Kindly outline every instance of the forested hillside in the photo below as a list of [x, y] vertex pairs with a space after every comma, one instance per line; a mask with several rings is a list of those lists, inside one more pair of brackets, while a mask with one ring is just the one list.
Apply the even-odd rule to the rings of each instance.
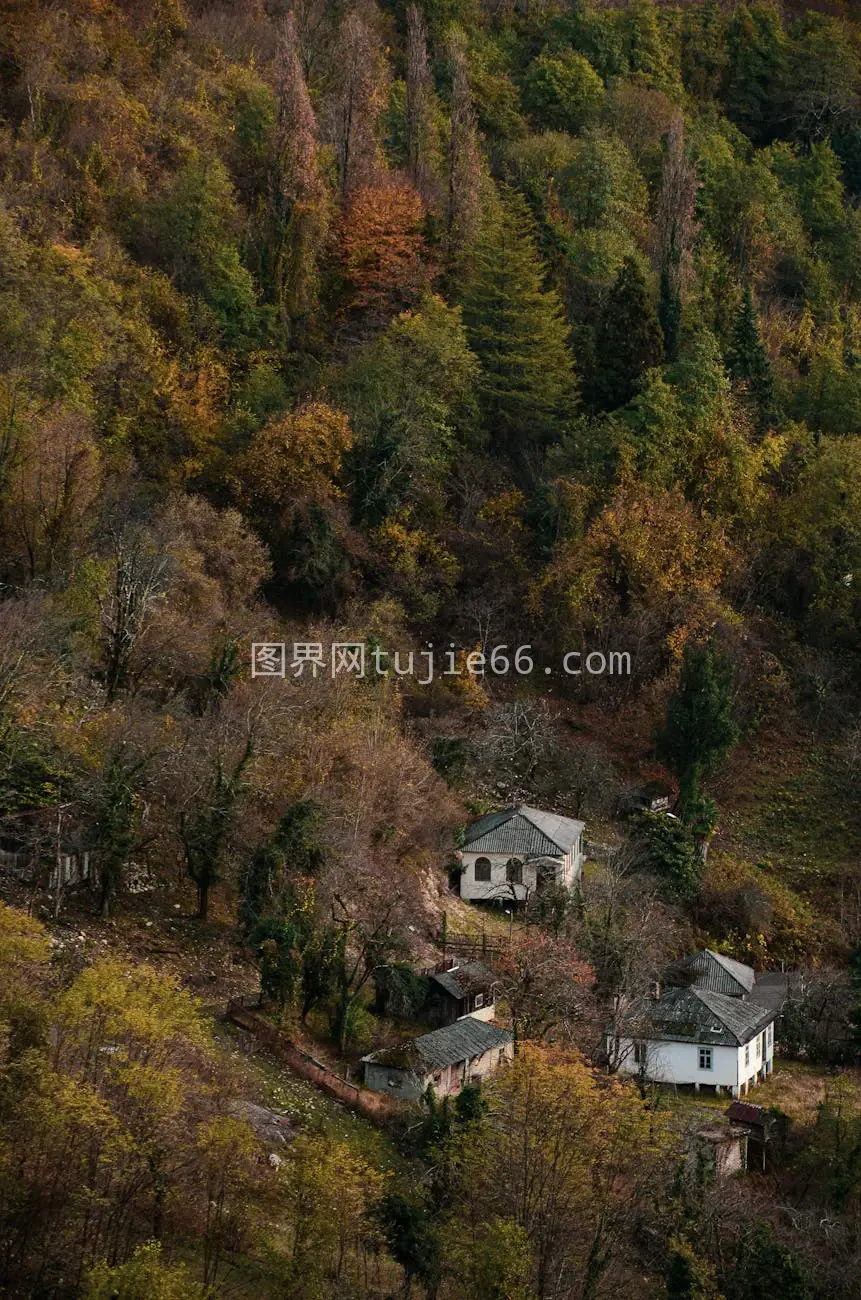
[[[0, 869], [0, 1193], [0, 1290], [21, 1297], [435, 1297], [439, 1300], [592, 1300], [617, 1295], [736, 1300], [857, 1295], [861, 1250], [861, 808], [861, 23], [852, 4], [571, 0], [5, 0], [0, 9]], [[769, 1180], [721, 1187], [684, 1174], [678, 1116], [656, 1095], [617, 1082], [602, 1050], [605, 1018], [696, 944], [769, 970], [804, 970], [807, 993], [784, 1026], [787, 1055], [837, 1073], [799, 1119]], [[518, 1058], [489, 1094], [426, 1107], [392, 1135], [296, 1109], [284, 1158], [268, 1163], [245, 1110], [274, 1086], [211, 1018], [228, 996], [262, 990], [280, 1022], [346, 1069], [387, 1032], [442, 933], [489, 929], [504, 952], [498, 971]], [[585, 819], [592, 858], [577, 897], [500, 921], [458, 901], [453, 852], [471, 816], [522, 801]], [[670, 783], [673, 815], [624, 819], [625, 791], [652, 778]], [[59, 865], [88, 855], [87, 888], [76, 890]]]

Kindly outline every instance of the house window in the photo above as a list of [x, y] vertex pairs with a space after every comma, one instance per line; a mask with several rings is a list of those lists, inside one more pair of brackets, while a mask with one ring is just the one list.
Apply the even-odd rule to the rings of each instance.
[[745, 1047], [745, 1066], [749, 1066], [750, 1062], [750, 1046], [748, 1043]]
[[506, 865], [506, 878], [508, 883], [513, 884], [522, 884], [522, 863], [519, 859], [511, 858]]
[[484, 1005], [484, 1001], [485, 1001], [483, 993], [479, 993], [475, 995], [474, 1004], [474, 1009], [481, 1009]]
[[637, 1066], [645, 1066], [647, 1059], [647, 1044], [640, 1042], [634, 1042], [634, 1061]]
[[756, 1042], [756, 1049], [757, 1059], [760, 1060], [762, 1059], [762, 1051], [763, 1039], [762, 1035], [758, 1035]]
[[767, 1043], [770, 1047], [773, 1043], [773, 1024], [769, 1024], [767, 1031]]
[[699, 1070], [711, 1070], [713, 1067], [713, 1053], [711, 1048], [701, 1047], [699, 1050]]
[[475, 880], [479, 882], [491, 882], [491, 863], [489, 858], [485, 857], [480, 857], [476, 859], [474, 867], [475, 876]]

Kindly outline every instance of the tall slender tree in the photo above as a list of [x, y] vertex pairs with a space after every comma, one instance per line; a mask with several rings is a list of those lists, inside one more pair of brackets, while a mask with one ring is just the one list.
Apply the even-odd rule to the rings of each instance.
[[732, 376], [744, 386], [754, 409], [758, 431], [764, 433], [773, 421], [775, 416], [774, 378], [770, 358], [762, 336], [758, 315], [749, 284], [745, 284], [741, 303], [734, 321], [731, 344], [727, 356], [728, 367]]
[[479, 216], [481, 168], [476, 119], [468, 73], [465, 48], [462, 37], [455, 35], [449, 40], [448, 53], [452, 70], [451, 117], [448, 156], [448, 186], [446, 210], [447, 234], [450, 252], [455, 256], [469, 245], [476, 233]]
[[372, 182], [382, 165], [377, 129], [378, 119], [387, 102], [389, 80], [386, 66], [374, 35], [359, 12], [350, 9], [342, 18], [336, 48], [336, 65], [337, 85], [332, 108], [332, 122], [338, 169], [340, 194], [342, 201], [353, 188]]
[[276, 50], [277, 116], [276, 160], [272, 179], [272, 196], [276, 236], [275, 281], [279, 308], [284, 322], [300, 333], [315, 303], [318, 273], [318, 257], [326, 232], [326, 192], [320, 165], [316, 118], [301, 63], [295, 16], [289, 11], [281, 22]]
[[199, 792], [197, 806], [191, 814], [183, 810], [180, 820], [180, 833], [185, 859], [187, 873], [196, 885], [198, 896], [198, 916], [202, 921], [207, 921], [211, 891], [221, 878], [226, 861], [240, 793], [242, 776], [252, 758], [252, 739], [248, 737], [243, 752], [232, 771], [226, 771], [221, 755], [216, 758], [210, 788]]
[[470, 345], [481, 363], [480, 397], [487, 432], [509, 455], [520, 456], [532, 446], [551, 443], [561, 432], [576, 403], [576, 384], [568, 340], [568, 330], [558, 293], [544, 287], [542, 264], [536, 247], [530, 214], [522, 197], [508, 194], [484, 227], [476, 246], [474, 276], [466, 297], [463, 314]]
[[668, 705], [666, 718], [656, 737], [656, 747], [659, 756], [678, 778], [680, 787], [680, 809], [683, 819], [689, 823], [697, 823], [702, 813], [701, 789], [703, 780], [716, 770], [738, 739], [739, 731], [733, 717], [733, 667], [728, 657], [712, 644], [697, 645], [689, 641], [685, 646], [678, 686]]
[[595, 337], [595, 355], [588, 396], [598, 409], [610, 410], [628, 403], [638, 391], [642, 377], [646, 370], [659, 364], [663, 355], [663, 335], [641, 269], [636, 261], [630, 257], [625, 260], [603, 307]]
[[431, 142], [431, 122], [433, 91], [427, 48], [427, 30], [422, 13], [414, 3], [407, 8], [406, 127], [407, 165], [411, 181], [420, 194], [427, 197], [432, 186], [433, 177], [429, 157]]
[[698, 183], [695, 170], [686, 153], [683, 117], [679, 111], [664, 138], [664, 156], [661, 187], [657, 216], [660, 293], [659, 316], [664, 338], [666, 360], [673, 361], [677, 358], [682, 320], [683, 292], [691, 244], [696, 230], [694, 213]]
[[92, 841], [95, 853], [98, 888], [99, 915], [107, 916], [112, 901], [121, 887], [126, 866], [138, 840], [140, 813], [139, 778], [145, 766], [144, 759], [129, 756], [119, 747], [107, 757], [89, 805], [92, 822]]

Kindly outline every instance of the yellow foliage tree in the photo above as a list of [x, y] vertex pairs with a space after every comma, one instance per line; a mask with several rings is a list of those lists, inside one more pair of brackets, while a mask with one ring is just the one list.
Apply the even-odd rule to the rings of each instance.
[[239, 463], [236, 486], [240, 495], [249, 505], [284, 509], [304, 498], [322, 504], [341, 494], [337, 482], [344, 456], [352, 446], [352, 433], [347, 415], [318, 399], [306, 404], [287, 416], [273, 419], [255, 436]]
[[523, 1044], [511, 1067], [497, 1075], [488, 1093], [493, 1121], [473, 1128], [456, 1141], [456, 1159], [460, 1172], [458, 1216], [474, 1230], [498, 1218], [522, 1230], [531, 1250], [530, 1280], [537, 1295], [551, 1295], [550, 1278], [565, 1278], [566, 1294], [595, 1295], [600, 1281], [606, 1288], [617, 1263], [612, 1246], [621, 1229], [648, 1201], [653, 1204], [662, 1180], [671, 1176], [672, 1141], [666, 1124], [628, 1087], [601, 1079], [577, 1055]]

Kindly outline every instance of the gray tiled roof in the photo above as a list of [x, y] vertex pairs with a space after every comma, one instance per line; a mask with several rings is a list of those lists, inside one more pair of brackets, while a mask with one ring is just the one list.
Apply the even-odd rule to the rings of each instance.
[[463, 846], [471, 852], [509, 853], [524, 857], [557, 856], [570, 852], [584, 828], [583, 822], [527, 806], [521, 806], [489, 814], [477, 820], [467, 829]]
[[445, 989], [450, 995], [461, 1000], [473, 991], [479, 992], [491, 988], [495, 978], [490, 968], [482, 962], [469, 962], [450, 970], [433, 974], [430, 978]]
[[495, 1047], [500, 1047], [514, 1040], [510, 1031], [468, 1015], [450, 1025], [426, 1034], [390, 1049], [384, 1048], [368, 1055], [362, 1059], [403, 1069], [431, 1071], [476, 1058]]
[[737, 997], [750, 993], [756, 983], [753, 969], [746, 965], [716, 952], [706, 949], [688, 956], [683, 963], [683, 969], [693, 976], [692, 983], [694, 987]]
[[738, 1046], [750, 1041], [775, 1018], [774, 1012], [763, 1006], [705, 989], [693, 988], [668, 988], [657, 1000], [645, 999], [632, 1009], [629, 1023], [635, 1035], [666, 1041], [694, 1042], [707, 1045]]
[[415, 1046], [429, 1067], [438, 1068], [475, 1058], [492, 1048], [502, 1046], [514, 1040], [512, 1032], [474, 1017], [465, 1017], [453, 1024], [427, 1034], [415, 1040]]

